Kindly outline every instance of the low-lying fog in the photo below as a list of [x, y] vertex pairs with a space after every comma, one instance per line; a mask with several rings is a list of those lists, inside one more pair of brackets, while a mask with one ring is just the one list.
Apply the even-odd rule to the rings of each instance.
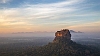
[[[15, 34], [17, 33], [9, 34], [0, 34], [0, 44], [3, 44], [1, 45], [6, 44], [13, 44], [18, 43], [16, 44], [20, 43], [24, 43], [25, 45], [25, 43], [29, 44], [30, 43], [34, 45], [44, 45], [50, 42], [52, 42], [52, 40], [53, 40], [55, 36], [53, 32], [49, 33], [48, 32], [46, 33], [19, 33]], [[72, 37], [71, 37], [73, 41], [74, 41], [81, 44], [88, 45], [99, 45], [100, 47], [100, 34], [98, 33], [71, 33], [72, 35]]]

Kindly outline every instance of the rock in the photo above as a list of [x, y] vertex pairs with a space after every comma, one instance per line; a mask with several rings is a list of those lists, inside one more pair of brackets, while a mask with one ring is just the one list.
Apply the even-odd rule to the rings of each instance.
[[55, 34], [55, 40], [54, 38], [53, 42], [64, 42], [72, 40], [71, 39], [71, 35], [69, 30], [67, 29], [62, 29], [64, 30], [57, 31]]

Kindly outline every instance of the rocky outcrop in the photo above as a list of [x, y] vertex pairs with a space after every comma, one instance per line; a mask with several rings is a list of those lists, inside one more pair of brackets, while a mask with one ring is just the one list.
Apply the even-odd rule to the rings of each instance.
[[53, 42], [64, 42], [72, 40], [71, 39], [71, 35], [69, 30], [67, 29], [62, 29], [64, 30], [57, 31], [55, 34], [55, 40], [54, 38]]

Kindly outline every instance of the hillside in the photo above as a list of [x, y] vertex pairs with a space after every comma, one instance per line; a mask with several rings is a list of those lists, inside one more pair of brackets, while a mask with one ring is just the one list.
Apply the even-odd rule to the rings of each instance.
[[[67, 43], [62, 43], [61, 41], [60, 43], [50, 43], [47, 45], [42, 47], [40, 47], [36, 49], [33, 49], [33, 51], [29, 52], [28, 53], [30, 53], [30, 56], [99, 56], [100, 54], [99, 50], [97, 51], [97, 49], [91, 47], [91, 48], [87, 46], [84, 46], [76, 43], [74, 42], [73, 41], [67, 42]], [[27, 52], [26, 53], [27, 53]]]

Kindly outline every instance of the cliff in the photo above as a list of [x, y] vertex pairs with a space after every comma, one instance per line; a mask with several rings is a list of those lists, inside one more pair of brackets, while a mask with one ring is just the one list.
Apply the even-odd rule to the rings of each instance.
[[71, 40], [71, 35], [69, 30], [67, 29], [62, 29], [64, 30], [57, 31], [55, 34], [55, 40], [54, 38], [53, 42], [66, 42], [67, 40], [67, 42]]

